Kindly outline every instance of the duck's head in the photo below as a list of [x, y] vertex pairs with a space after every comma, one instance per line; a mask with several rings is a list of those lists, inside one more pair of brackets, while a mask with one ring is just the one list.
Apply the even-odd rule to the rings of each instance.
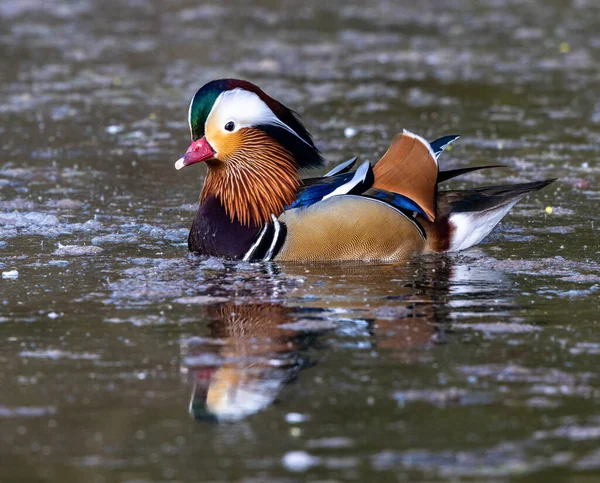
[[203, 86], [194, 96], [189, 107], [188, 118], [192, 142], [185, 155], [175, 163], [176, 170], [202, 161], [208, 165], [208, 172], [202, 194], [202, 199], [214, 194], [220, 200], [230, 217], [246, 225], [263, 223], [269, 219], [272, 213], [278, 216], [294, 199], [300, 183], [298, 169], [322, 165], [322, 159], [309, 134], [294, 112], [266, 94], [259, 88], [250, 82], [232, 79], [221, 79], [212, 81]]

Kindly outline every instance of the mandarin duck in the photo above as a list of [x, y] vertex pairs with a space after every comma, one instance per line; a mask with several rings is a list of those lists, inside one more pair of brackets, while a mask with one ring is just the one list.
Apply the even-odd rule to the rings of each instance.
[[189, 234], [188, 249], [197, 254], [250, 261], [266, 260], [287, 261], [396, 261], [422, 254], [464, 250], [482, 241], [521, 198], [550, 184], [552, 180], [460, 190], [441, 191], [438, 187], [442, 182], [469, 172], [494, 166], [476, 167], [439, 171], [438, 156], [459, 136], [446, 136], [429, 143], [419, 136], [406, 131], [396, 135], [387, 151], [373, 167], [366, 160], [352, 172], [356, 157], [341, 164], [321, 177], [301, 178], [300, 169], [323, 166], [323, 159], [311, 136], [294, 112], [250, 82], [232, 79], [221, 79], [209, 82], [197, 91], [189, 106], [188, 119], [192, 142], [185, 155], [174, 164], [177, 170], [203, 161], [208, 168], [200, 199], [200, 205]]

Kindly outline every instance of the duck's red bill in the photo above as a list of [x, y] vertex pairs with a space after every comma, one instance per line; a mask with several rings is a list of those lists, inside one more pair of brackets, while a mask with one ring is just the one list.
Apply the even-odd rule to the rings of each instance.
[[176, 161], [175, 168], [178, 170], [186, 166], [209, 160], [213, 158], [215, 153], [204, 136], [191, 144], [183, 157]]

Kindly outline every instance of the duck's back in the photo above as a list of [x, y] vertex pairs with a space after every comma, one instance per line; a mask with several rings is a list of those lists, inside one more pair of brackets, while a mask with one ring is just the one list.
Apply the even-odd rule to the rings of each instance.
[[406, 214], [378, 200], [359, 196], [345, 195], [336, 196], [307, 207], [288, 210], [279, 217], [279, 221], [286, 229], [285, 239], [275, 259], [279, 261], [343, 261], [347, 260], [380, 261], [394, 261], [404, 259], [423, 252], [425, 245], [424, 233], [420, 229]]

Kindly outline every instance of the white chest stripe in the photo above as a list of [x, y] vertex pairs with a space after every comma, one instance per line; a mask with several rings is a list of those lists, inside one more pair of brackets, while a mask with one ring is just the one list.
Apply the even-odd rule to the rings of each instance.
[[263, 259], [265, 261], [271, 260], [273, 256], [273, 253], [277, 244], [279, 236], [281, 232], [281, 227], [279, 222], [275, 215], [271, 213], [271, 217], [274, 225], [274, 232], [273, 239], [268, 251]]
[[266, 223], [260, 232], [258, 238], [246, 253], [243, 258], [243, 261], [247, 261], [251, 260], [253, 255], [257, 248], [260, 244], [267, 230], [268, 226]]
[[273, 223], [266, 223], [259, 233], [256, 240], [245, 254], [242, 260], [245, 261], [255, 261], [254, 256], [256, 252], [262, 244], [269, 243], [269, 240], [264, 238], [271, 227], [273, 228], [273, 234], [269, 247], [261, 261], [267, 261], [272, 260], [280, 238], [282, 234], [281, 224], [276, 217], [272, 213], [271, 218]]

